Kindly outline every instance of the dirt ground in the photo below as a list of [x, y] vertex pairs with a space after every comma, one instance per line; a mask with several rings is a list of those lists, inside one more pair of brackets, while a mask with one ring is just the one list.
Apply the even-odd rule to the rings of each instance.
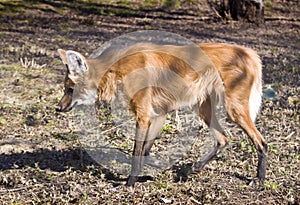
[[[266, 24], [259, 26], [245, 22], [224, 21], [217, 18], [204, 1], [172, 1], [177, 4], [165, 6], [167, 1], [136, 1], [132, 0], [108, 1], [91, 1], [70, 1], [48, 0], [40, 1], [0, 0], [0, 182], [0, 203], [5, 204], [300, 204], [300, 122], [299, 118], [300, 76], [300, 40], [300, 3], [296, 0], [275, 0], [265, 1]], [[87, 56], [105, 42], [120, 35], [135, 31], [154, 29], [178, 34], [195, 42], [217, 42], [238, 44], [253, 48], [262, 57], [264, 89], [271, 87], [276, 93], [275, 100], [264, 99], [262, 109], [255, 124], [268, 141], [269, 149], [269, 164], [265, 184], [262, 186], [249, 184], [256, 173], [256, 152], [243, 132], [235, 126], [230, 127], [230, 142], [227, 148], [198, 174], [186, 178], [178, 177], [182, 168], [194, 158], [197, 151], [193, 150], [172, 168], [159, 172], [154, 176], [141, 178], [133, 190], [124, 186], [126, 177], [93, 162], [83, 150], [70, 125], [70, 113], [55, 113], [55, 107], [63, 93], [63, 76], [65, 71], [55, 50], [61, 48], [79, 51]], [[202, 129], [199, 133], [207, 133], [208, 129]]]

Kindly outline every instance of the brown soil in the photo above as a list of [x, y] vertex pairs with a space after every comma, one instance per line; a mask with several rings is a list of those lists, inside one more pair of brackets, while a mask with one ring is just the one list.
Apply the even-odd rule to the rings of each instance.
[[[178, 204], [300, 204], [300, 123], [299, 119], [300, 75], [300, 40], [300, 5], [298, 1], [286, 0], [277, 0], [267, 1], [265, 5], [266, 23], [259, 26], [245, 22], [224, 21], [215, 17], [204, 1], [182, 1], [176, 6], [167, 6], [159, 1], [103, 1], [103, 3], [85, 3], [89, 1], [64, 1], [52, 0], [32, 1], [0, 1], [0, 119], [0, 201], [4, 204], [163, 204], [167, 203]], [[69, 126], [69, 114], [56, 113], [54, 108], [62, 94], [64, 70], [56, 52], [58, 48], [76, 50], [88, 56], [104, 42], [129, 32], [156, 29], [175, 33], [197, 42], [222, 42], [238, 44], [252, 48], [258, 52], [263, 62], [263, 79], [266, 86], [271, 86], [276, 92], [276, 98], [272, 100], [264, 99], [262, 110], [257, 120], [257, 126], [269, 143], [269, 165], [266, 180], [263, 186], [249, 184], [256, 172], [256, 153], [243, 132], [235, 126], [228, 130], [231, 134], [229, 146], [198, 174], [187, 178], [180, 177], [180, 171], [193, 155], [194, 150], [171, 169], [159, 172], [156, 176], [141, 178], [134, 189], [123, 187], [126, 177], [104, 168], [93, 162], [87, 154], [83, 153], [75, 134]]]

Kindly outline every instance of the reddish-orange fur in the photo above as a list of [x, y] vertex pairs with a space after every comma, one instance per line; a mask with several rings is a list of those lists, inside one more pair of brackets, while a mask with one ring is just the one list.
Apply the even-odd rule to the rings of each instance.
[[[136, 116], [137, 128], [131, 175], [126, 184], [133, 186], [143, 166], [142, 156], [148, 155], [153, 142], [163, 123], [164, 115], [168, 112], [186, 106], [193, 106], [198, 112], [200, 116], [208, 125], [214, 134], [217, 142], [216, 147], [202, 160], [195, 164], [193, 171], [198, 171], [227, 144], [227, 140], [222, 128], [219, 124], [214, 112], [216, 104], [216, 97], [224, 100], [226, 110], [230, 119], [241, 127], [248, 135], [257, 149], [259, 158], [257, 175], [260, 180], [264, 180], [267, 161], [267, 146], [265, 140], [255, 126], [254, 121], [260, 105], [261, 97], [261, 62], [258, 56], [253, 50], [243, 47], [225, 44], [198, 44], [202, 52], [197, 53], [195, 66], [204, 67], [198, 70], [184, 60], [189, 58], [190, 53], [181, 51], [187, 47], [169, 46], [158, 46], [150, 44], [137, 44], [130, 48], [132, 51], [107, 67], [100, 59], [88, 60], [82, 57], [88, 68], [85, 76], [75, 76], [69, 75], [70, 79], [75, 79], [87, 89], [97, 87], [99, 100], [111, 101], [119, 84], [123, 85], [124, 91], [130, 99], [129, 106]], [[60, 51], [62, 59], [66, 62], [65, 54]], [[181, 55], [169, 55], [173, 52]], [[89, 82], [83, 83], [87, 78]], [[80, 81], [80, 77], [84, 79]]]

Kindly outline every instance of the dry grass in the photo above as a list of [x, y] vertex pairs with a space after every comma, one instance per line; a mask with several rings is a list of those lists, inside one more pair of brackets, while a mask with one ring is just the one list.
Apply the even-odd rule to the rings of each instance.
[[[299, 84], [299, 49], [297, 43], [299, 22], [268, 22], [265, 27], [258, 28], [254, 26], [232, 22], [227, 24], [212, 21], [202, 22], [193, 19], [190, 14], [183, 20], [157, 17], [150, 19], [146, 16], [140, 17], [134, 14], [119, 15], [84, 13], [86, 4], [80, 4], [82, 9], [70, 11], [46, 1], [52, 9], [38, 8], [13, 16], [0, 15], [0, 42], [0, 90], [0, 201], [4, 204], [180, 204], [300, 204], [300, 152], [299, 103], [288, 99], [298, 99], [300, 91]], [[264, 68], [264, 81], [276, 91], [277, 97], [272, 101], [264, 100], [262, 110], [257, 121], [257, 126], [269, 142], [269, 166], [264, 186], [249, 185], [256, 171], [256, 153], [242, 131], [233, 125], [227, 132], [231, 135], [229, 146], [198, 174], [186, 177], [182, 174], [189, 163], [195, 161], [199, 155], [198, 149], [204, 149], [207, 133], [205, 128], [199, 131], [200, 138], [186, 155], [171, 169], [159, 172], [154, 176], [141, 178], [134, 189], [124, 187], [126, 176], [117, 173], [113, 170], [97, 165], [86, 153], [82, 153], [81, 143], [70, 126], [71, 114], [56, 113], [54, 108], [62, 94], [63, 71], [56, 55], [56, 49], [62, 47], [90, 53], [103, 42], [126, 32], [144, 29], [146, 25], [176, 33], [198, 41], [233, 42], [255, 48], [263, 58]], [[273, 6], [282, 8], [283, 12], [293, 5], [294, 1], [286, 1], [287, 6], [274, 1]], [[173, 129], [166, 127], [164, 135], [176, 136]], [[167, 141], [163, 139], [157, 142], [161, 147]], [[183, 14], [173, 14], [176, 18]], [[100, 10], [107, 7], [99, 5]], [[93, 23], [86, 23], [92, 19]], [[169, 10], [165, 15], [170, 15]]]

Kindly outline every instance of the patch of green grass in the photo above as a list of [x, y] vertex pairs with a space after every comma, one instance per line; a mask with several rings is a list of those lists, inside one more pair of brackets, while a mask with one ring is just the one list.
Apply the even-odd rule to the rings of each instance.
[[169, 124], [165, 124], [162, 129], [161, 133], [173, 133], [177, 131], [177, 127], [176, 129], [175, 125]]
[[9, 71], [11, 72], [20, 71], [21, 67], [21, 66], [17, 64], [13, 64], [9, 65], [3, 64], [1, 65], [0, 63], [0, 71]]
[[[133, 1], [126, 0], [119, 0], [115, 3], [118, 5], [123, 6], [128, 6], [133, 3], [131, 2]], [[109, 2], [111, 2], [110, 0]]]
[[241, 148], [245, 148], [247, 144], [247, 141], [245, 140], [241, 140], [240, 142], [239, 140], [239, 144]]
[[71, 43], [72, 41], [72, 40], [66, 37], [60, 36], [62, 37], [58, 37], [56, 40], [60, 42], [67, 43]]
[[109, 11], [108, 14], [110, 16], [132, 16], [137, 15], [141, 12], [140, 11], [132, 9], [129, 9], [123, 8], [121, 9], [117, 9]]
[[152, 7], [157, 4], [157, 0], [145, 0], [144, 2], [143, 0], [142, 6], [145, 7]]
[[81, 197], [83, 201], [87, 201], [88, 199], [89, 198], [87, 193], [83, 193], [82, 197]]
[[281, 147], [280, 144], [269, 144], [268, 151], [271, 153], [275, 153], [273, 154], [278, 155], [280, 152]]
[[116, 143], [116, 147], [122, 149], [128, 150], [129, 149], [132, 142], [128, 141], [124, 141], [122, 144], [118, 145]]
[[268, 189], [275, 190], [279, 188], [281, 186], [276, 182], [265, 182], [264, 185], [265, 188]]
[[271, 7], [273, 4], [273, 2], [271, 1], [266, 1], [265, 3], [265, 7]]
[[241, 150], [245, 151], [247, 153], [254, 153], [256, 152], [255, 147], [251, 144], [253, 143], [250, 143], [248, 139], [243, 139], [238, 142], [238, 146], [239, 146]]
[[178, 0], [162, 0], [162, 3], [168, 6], [173, 7], [179, 7], [181, 4], [182, 3]]
[[153, 27], [149, 25], [146, 25], [144, 26], [145, 30], [154, 30], [154, 28]]
[[264, 12], [265, 11], [266, 12], [270, 12], [272, 9], [271, 8], [273, 5], [272, 1], [269, 1], [265, 2]]
[[57, 138], [55, 139], [68, 140], [74, 141], [73, 140], [77, 139], [77, 136], [72, 132], [60, 133], [54, 132], [56, 133], [52, 133], [52, 137]]
[[169, 181], [166, 181], [158, 180], [154, 185], [155, 188], [158, 189], [167, 190], [165, 191], [172, 189], [172, 188]]
[[2, 116], [0, 116], [0, 124], [7, 124], [7, 120]]
[[34, 1], [16, 0], [1, 0], [0, 3], [0, 15], [2, 15], [9, 16], [14, 15], [17, 13], [23, 13], [30, 10], [42, 10], [42, 11], [46, 10], [50, 10], [54, 12], [62, 15], [64, 13], [63, 12], [60, 8], [56, 7], [54, 7], [46, 2], [45, 3], [38, 1]]
[[5, 37], [5, 33], [1, 32], [0, 33], [0, 38], [4, 38]]
[[[181, 6], [181, 1], [177, 0], [145, 0], [141, 5], [144, 7], [153, 7], [159, 5], [164, 5], [170, 7], [177, 7]], [[195, 0], [190, 0], [191, 2]]]
[[58, 66], [62, 66], [63, 64], [61, 60], [55, 59], [52, 63], [54, 64], [52, 65]]
[[106, 13], [104, 9], [100, 9], [99, 12], [100, 15], [106, 15]]
[[266, 12], [270, 12], [271, 10], [271, 8], [267, 7], [265, 7], [264, 10]]
[[65, 31], [63, 30], [68, 30], [70, 27], [70, 25], [66, 23], [62, 23], [60, 25], [59, 23], [59, 27], [61, 28], [61, 30]]
[[274, 52], [274, 53], [278, 51], [278, 48], [276, 47], [272, 47], [271, 46], [270, 51]]
[[25, 10], [23, 9], [29, 5], [27, 3], [23, 1], [13, 0], [1, 0], [0, 5], [0, 15], [11, 15], [16, 12], [20, 12]]

